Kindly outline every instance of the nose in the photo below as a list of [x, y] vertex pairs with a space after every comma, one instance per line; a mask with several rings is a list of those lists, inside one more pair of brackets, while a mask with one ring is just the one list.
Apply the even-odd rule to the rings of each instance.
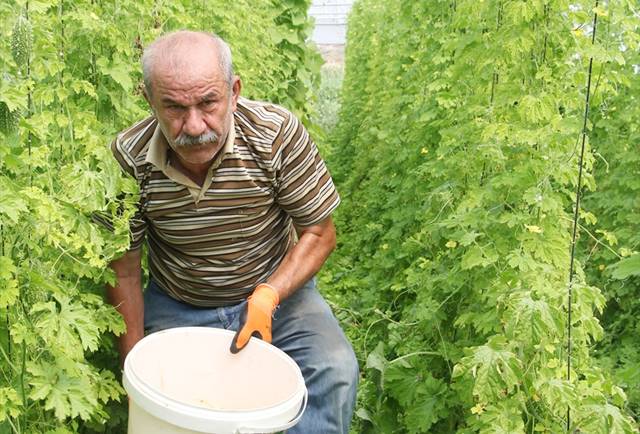
[[191, 106], [186, 113], [182, 131], [184, 133], [194, 137], [204, 133], [207, 129], [207, 126], [203, 117], [199, 110]]

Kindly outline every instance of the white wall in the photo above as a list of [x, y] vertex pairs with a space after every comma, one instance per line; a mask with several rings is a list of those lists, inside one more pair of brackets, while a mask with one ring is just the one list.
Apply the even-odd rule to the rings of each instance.
[[346, 39], [347, 16], [353, 4], [354, 0], [313, 0], [312, 4], [309, 10], [309, 14], [315, 18], [315, 28], [311, 39], [318, 44], [344, 44]]

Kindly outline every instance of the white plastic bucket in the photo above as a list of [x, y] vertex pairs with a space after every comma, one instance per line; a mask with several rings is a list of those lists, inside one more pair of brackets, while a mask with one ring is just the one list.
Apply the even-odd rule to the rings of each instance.
[[290, 357], [277, 348], [254, 337], [243, 350], [236, 354], [231, 354], [229, 348], [234, 332], [228, 330], [200, 327], [186, 327], [170, 329], [149, 335], [136, 344], [125, 360], [123, 384], [130, 397], [128, 434], [257, 433], [272, 433], [284, 430], [296, 424], [306, 408], [307, 390], [300, 369]]

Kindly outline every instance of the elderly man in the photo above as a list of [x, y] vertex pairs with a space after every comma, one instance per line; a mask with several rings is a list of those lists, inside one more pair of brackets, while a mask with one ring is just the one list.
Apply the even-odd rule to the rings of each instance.
[[[154, 115], [119, 133], [111, 148], [122, 169], [140, 184], [140, 209], [131, 224], [131, 250], [111, 264], [117, 275], [117, 286], [108, 288], [109, 301], [121, 312], [128, 330], [118, 343], [122, 359], [144, 334], [176, 326], [206, 326], [238, 330], [229, 346], [232, 352], [241, 351], [252, 335], [270, 342], [290, 355], [300, 367], [309, 391], [308, 407], [301, 421], [289, 433], [347, 433], [354, 406], [358, 371], [354, 353], [325, 301], [316, 290], [314, 276], [335, 246], [335, 229], [330, 215], [340, 202], [330, 176], [306, 130], [292, 114], [280, 106], [240, 98], [241, 80], [233, 74], [230, 50], [226, 43], [215, 35], [182, 31], [160, 37], [146, 49], [142, 58], [146, 97]], [[151, 281], [143, 294], [141, 288], [141, 247], [146, 234]]]

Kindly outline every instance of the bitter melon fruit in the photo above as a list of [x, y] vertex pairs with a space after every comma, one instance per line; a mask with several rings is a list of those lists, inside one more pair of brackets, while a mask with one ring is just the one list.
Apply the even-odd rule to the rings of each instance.
[[20, 67], [26, 66], [30, 57], [33, 39], [32, 28], [31, 24], [25, 16], [21, 14], [17, 19], [12, 30], [11, 45], [11, 52], [16, 64]]

